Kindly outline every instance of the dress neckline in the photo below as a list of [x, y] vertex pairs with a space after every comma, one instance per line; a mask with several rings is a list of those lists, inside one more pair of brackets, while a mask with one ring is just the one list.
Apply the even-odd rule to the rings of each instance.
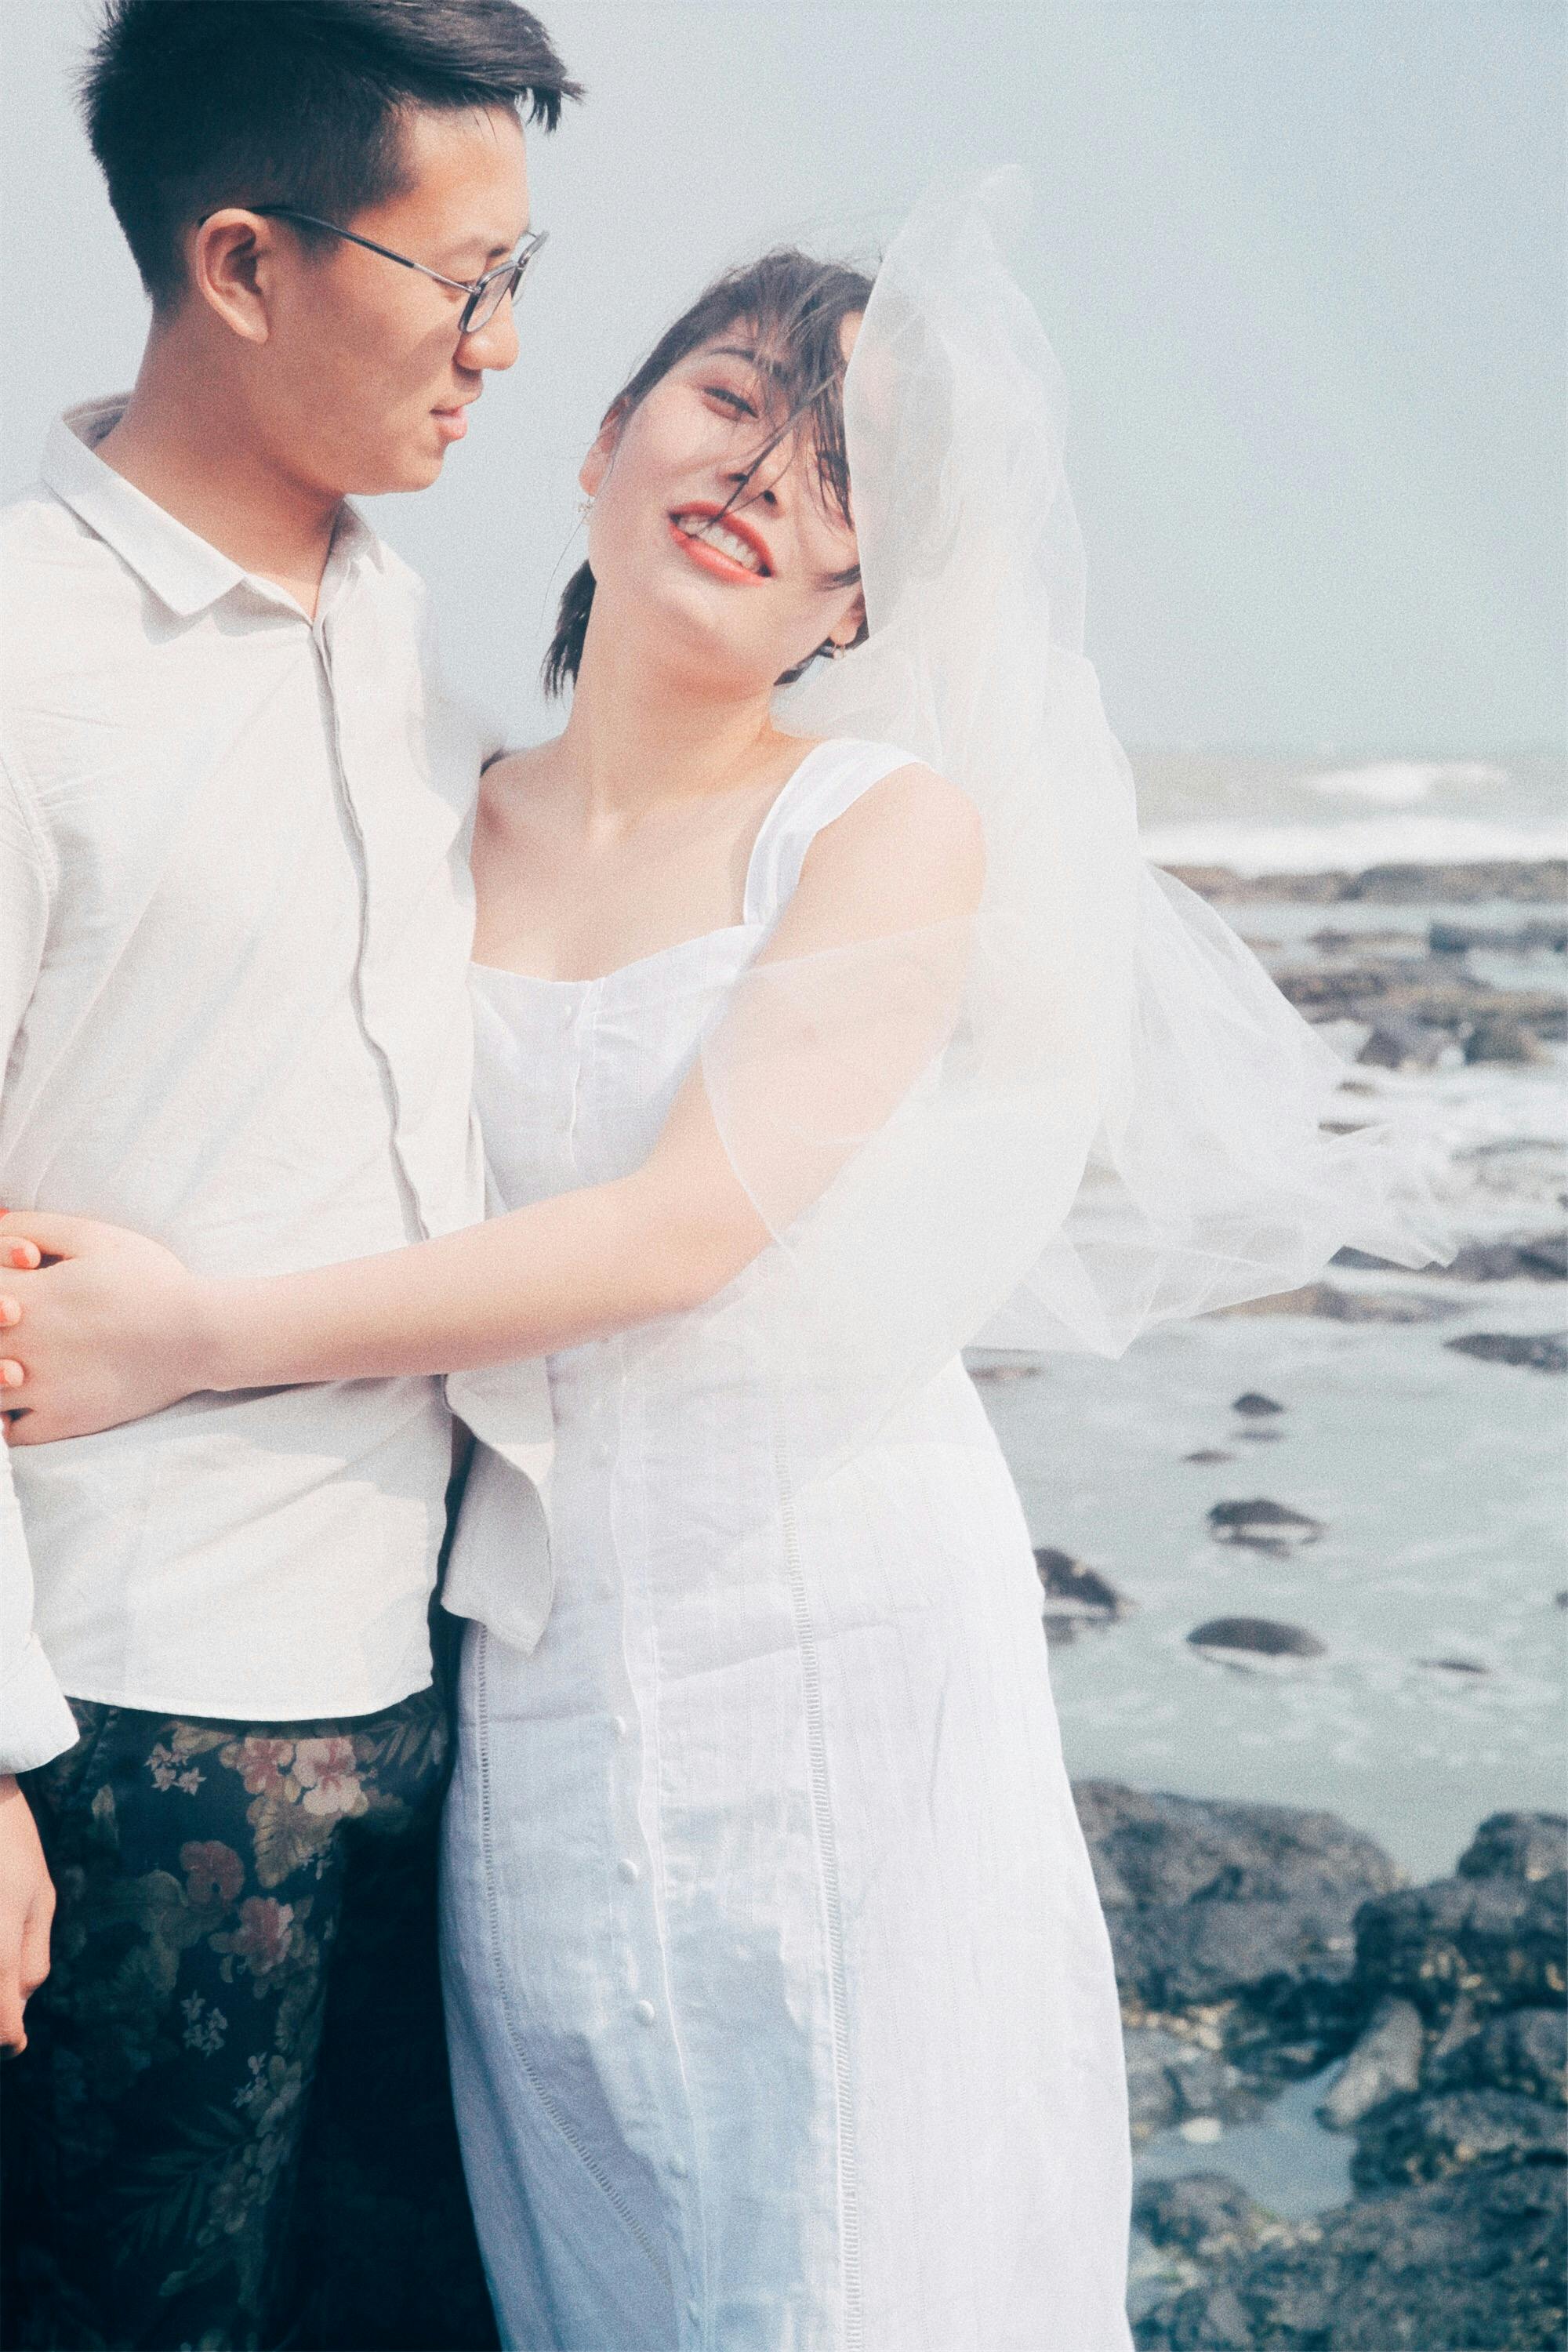
[[[722, 940], [750, 935], [761, 928], [759, 921], [746, 919], [743, 912], [742, 921], [673, 942], [601, 974], [583, 979], [559, 979], [470, 960], [470, 971], [485, 977], [538, 989], [585, 992], [647, 969], [677, 955]], [[802, 775], [820, 755], [846, 740], [829, 736], [811, 746], [784, 779], [763, 814], [750, 852], [742, 889], [742, 909], [750, 904], [753, 880], [763, 843], [784, 801]]]

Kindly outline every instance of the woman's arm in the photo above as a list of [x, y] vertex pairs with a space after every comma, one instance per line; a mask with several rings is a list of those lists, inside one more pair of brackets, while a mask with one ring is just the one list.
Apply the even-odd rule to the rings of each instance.
[[[157, 1246], [110, 1228], [16, 1213], [0, 1225], [63, 1255], [55, 1266], [0, 1277], [22, 1317], [0, 1345], [23, 1369], [24, 1381], [5, 1397], [13, 1444], [32, 1444], [135, 1418], [194, 1391], [446, 1371], [552, 1351], [700, 1304], [723, 1287], [767, 1245], [770, 1227], [734, 1172], [699, 1067], [684, 1086], [650, 1159], [627, 1178], [554, 1197], [431, 1242], [295, 1276], [198, 1280]], [[930, 771], [910, 767], [884, 779], [813, 843], [796, 891], [757, 966], [758, 973], [880, 939], [955, 926], [977, 906], [984, 866], [978, 819], [968, 801]], [[801, 1100], [816, 1087], [842, 1133], [867, 1127], [865, 1064], [827, 1040], [818, 1072], [803, 1066], [811, 1046], [791, 1034], [789, 1086]], [[927, 1011], [875, 1025], [875, 1115], [884, 1118], [942, 1042]], [[858, 1101], [843, 1104], [848, 1066]]]

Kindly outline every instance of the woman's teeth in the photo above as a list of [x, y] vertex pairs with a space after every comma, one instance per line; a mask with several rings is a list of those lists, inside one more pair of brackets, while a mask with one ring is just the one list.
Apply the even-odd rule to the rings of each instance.
[[763, 567], [755, 549], [717, 520], [699, 515], [679, 514], [674, 518], [677, 528], [689, 537], [700, 539], [751, 572], [759, 573]]

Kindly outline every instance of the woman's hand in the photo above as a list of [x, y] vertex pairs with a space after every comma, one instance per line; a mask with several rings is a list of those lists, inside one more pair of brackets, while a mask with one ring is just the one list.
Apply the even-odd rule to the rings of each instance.
[[154, 1412], [206, 1385], [207, 1288], [164, 1246], [127, 1230], [84, 1218], [15, 1211], [0, 1218], [0, 1408], [9, 1445], [26, 1446], [99, 1431]]

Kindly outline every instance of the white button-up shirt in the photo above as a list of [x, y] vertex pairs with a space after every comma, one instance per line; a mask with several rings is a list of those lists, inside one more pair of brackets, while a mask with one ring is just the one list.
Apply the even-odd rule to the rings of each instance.
[[[437, 682], [423, 585], [350, 509], [339, 524], [313, 624], [283, 590], [240, 569], [133, 488], [93, 453], [123, 400], [75, 410], [52, 430], [41, 485], [3, 510], [0, 552], [0, 1202], [110, 1218], [164, 1241], [198, 1272], [279, 1273], [392, 1248], [474, 1222], [484, 1213], [482, 1168], [470, 1118], [469, 889], [464, 851], [485, 740]], [[370, 1713], [428, 1681], [426, 1609], [442, 1529], [451, 1424], [438, 1381], [410, 1378], [200, 1397], [126, 1428], [4, 1455], [0, 1510], [5, 1582], [0, 1770], [43, 1762], [77, 1736], [63, 1694], [142, 1708], [255, 1721]], [[520, 1370], [509, 1399], [541, 1458], [548, 1412]]]

